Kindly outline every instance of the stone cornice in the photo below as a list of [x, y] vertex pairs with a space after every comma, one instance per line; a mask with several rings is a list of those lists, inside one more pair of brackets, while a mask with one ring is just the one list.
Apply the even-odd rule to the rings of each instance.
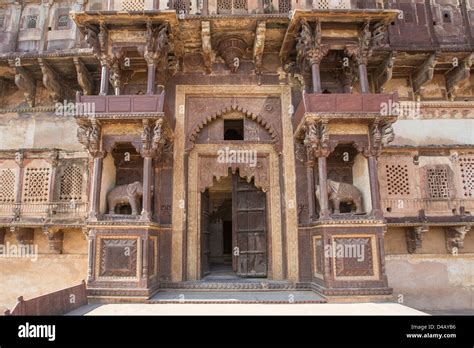
[[5, 61], [18, 58], [25, 59], [49, 58], [68, 57], [80, 57], [93, 56], [92, 48], [80, 48], [78, 49], [66, 50], [47, 52], [49, 51], [43, 52], [12, 52], [8, 53], [0, 54], [0, 61]]

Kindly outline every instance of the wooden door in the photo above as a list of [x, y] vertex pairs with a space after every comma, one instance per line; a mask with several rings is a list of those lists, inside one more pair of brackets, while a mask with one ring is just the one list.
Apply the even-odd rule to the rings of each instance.
[[234, 175], [233, 182], [233, 251], [233, 267], [237, 274], [242, 277], [267, 277], [267, 233], [266, 210], [266, 194], [255, 187], [253, 182], [249, 183], [237, 175]]
[[210, 215], [209, 208], [210, 201], [207, 189], [204, 193], [201, 193], [201, 277], [202, 277], [210, 273], [210, 244], [209, 215]]

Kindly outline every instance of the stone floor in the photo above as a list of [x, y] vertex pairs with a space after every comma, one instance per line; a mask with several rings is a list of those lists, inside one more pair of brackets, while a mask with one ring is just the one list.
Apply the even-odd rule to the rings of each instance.
[[[159, 296], [154, 296], [158, 303], [134, 304], [89, 304], [67, 314], [70, 315], [376, 315], [429, 315], [423, 312], [396, 303], [343, 303], [339, 304], [329, 303], [299, 303], [291, 301], [290, 292], [276, 292], [271, 295], [267, 292], [263, 293], [231, 293], [220, 293], [218, 297], [225, 303], [215, 303], [219, 301], [213, 294], [213, 304], [205, 303], [211, 293], [196, 292], [192, 294], [184, 294], [184, 303], [176, 303], [172, 304], [160, 302], [160, 299], [167, 300], [176, 298], [176, 293], [163, 293]], [[277, 304], [273, 303], [228, 303], [228, 299], [233, 299], [237, 302], [248, 300], [261, 299], [271, 301], [284, 299], [286, 295], [286, 302]], [[305, 292], [297, 292], [293, 300], [316, 299]], [[187, 295], [189, 300], [202, 300], [195, 303], [185, 303]]]

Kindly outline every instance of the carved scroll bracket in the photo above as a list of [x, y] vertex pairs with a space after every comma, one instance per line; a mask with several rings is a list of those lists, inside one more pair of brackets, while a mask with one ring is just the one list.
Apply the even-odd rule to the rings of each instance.
[[363, 152], [362, 152], [365, 157], [373, 156], [375, 157], [379, 157], [383, 148], [394, 140], [395, 134], [392, 125], [394, 121], [390, 120], [375, 120], [371, 127], [370, 138], [370, 144], [368, 148]]
[[57, 74], [45, 60], [41, 58], [37, 58], [43, 75], [43, 79], [42, 79], [44, 87], [48, 90], [50, 95], [50, 99], [54, 102], [61, 102], [65, 94], [65, 86], [59, 82], [61, 80]]
[[44, 234], [47, 238], [48, 240], [48, 244], [50, 252], [61, 254], [63, 250], [63, 241], [64, 233], [61, 231], [48, 226], [43, 226], [42, 229]]
[[146, 119], [143, 120], [143, 132], [141, 136], [141, 140], [142, 144], [141, 153], [143, 157], [157, 157], [161, 155], [167, 146], [167, 144], [172, 143], [172, 135], [170, 130], [167, 126], [163, 118], [153, 121]]
[[104, 155], [101, 149], [101, 126], [99, 122], [95, 119], [77, 119], [78, 126], [77, 133], [78, 140], [83, 146], [86, 151], [93, 157], [100, 157]]
[[446, 245], [447, 251], [453, 255], [457, 255], [459, 249], [464, 248], [464, 241], [466, 234], [471, 230], [471, 224], [467, 224], [462, 226], [450, 226], [445, 228]]
[[36, 82], [32, 74], [23, 67], [18, 65], [15, 60], [9, 60], [9, 64], [12, 68], [15, 75], [15, 83], [19, 90], [23, 92], [26, 101], [30, 107], [34, 107], [35, 105], [36, 86]]
[[421, 248], [422, 246], [422, 242], [425, 232], [426, 234], [429, 230], [429, 226], [427, 225], [423, 225], [421, 226], [417, 226], [409, 229], [405, 233], [407, 245], [407, 249], [410, 254], [415, 253], [416, 250]]
[[329, 140], [329, 134], [327, 128], [329, 123], [325, 120], [321, 121], [307, 120], [304, 129], [305, 133], [303, 143], [306, 148], [307, 161], [313, 161], [320, 157], [328, 157], [334, 150], [337, 145], [337, 142], [333, 142]]

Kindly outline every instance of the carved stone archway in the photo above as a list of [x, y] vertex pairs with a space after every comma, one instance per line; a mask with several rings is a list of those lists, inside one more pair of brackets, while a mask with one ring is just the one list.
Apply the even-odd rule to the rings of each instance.
[[198, 135], [203, 128], [212, 122], [220, 118], [224, 118], [228, 114], [234, 112], [238, 112], [244, 117], [254, 121], [267, 130], [271, 138], [274, 145], [278, 147], [280, 142], [279, 138], [278, 133], [273, 127], [269, 121], [265, 119], [260, 115], [254, 113], [243, 107], [234, 104], [204, 118], [199, 121], [199, 122], [192, 130], [189, 134], [189, 139], [191, 143], [190, 151], [194, 146]]
[[200, 237], [201, 215], [201, 192], [213, 185], [213, 179], [227, 176], [229, 167], [234, 173], [239, 168], [239, 175], [249, 180], [253, 178], [256, 186], [266, 192], [267, 198], [267, 221], [270, 247], [268, 279], [283, 280], [283, 252], [281, 218], [281, 193], [279, 189], [279, 174], [278, 155], [271, 144], [239, 144], [239, 150], [256, 150], [258, 154], [257, 165], [253, 168], [247, 164], [239, 163], [231, 164], [217, 162], [217, 153], [222, 148], [222, 144], [196, 144], [190, 153], [188, 164], [188, 183], [187, 194], [188, 198], [187, 213], [188, 219], [186, 239], [186, 280], [196, 280], [200, 279], [201, 251]]

